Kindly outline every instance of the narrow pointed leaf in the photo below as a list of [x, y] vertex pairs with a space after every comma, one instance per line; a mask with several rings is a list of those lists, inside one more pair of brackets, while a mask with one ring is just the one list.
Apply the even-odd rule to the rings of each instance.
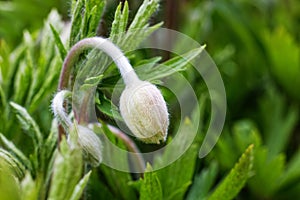
[[64, 60], [65, 57], [67, 53], [65, 48], [63, 42], [62, 42], [58, 32], [56, 30], [52, 25], [51, 23], [50, 26], [55, 42], [56, 45], [60, 54], [61, 59]]
[[10, 102], [10, 104], [16, 113], [18, 119], [23, 129], [27, 131], [29, 136], [31, 136], [34, 141], [36, 145], [41, 145], [42, 143], [43, 138], [41, 133], [37, 124], [28, 113], [26, 109], [19, 105], [13, 102]]
[[70, 200], [79, 200], [83, 193], [84, 189], [85, 188], [87, 184], [92, 171], [89, 171], [80, 181], [75, 187], [71, 197]]
[[18, 158], [23, 165], [26, 166], [27, 169], [32, 170], [32, 168], [30, 160], [23, 154], [21, 150], [20, 150], [10, 141], [2, 134], [0, 132], [0, 139], [2, 142], [4, 147]]
[[217, 187], [209, 197], [208, 200], [229, 200], [234, 198], [244, 186], [246, 182], [250, 175], [252, 169], [253, 163], [253, 145], [250, 145], [246, 150], [242, 156], [240, 158], [238, 162], [230, 172], [225, 178]]

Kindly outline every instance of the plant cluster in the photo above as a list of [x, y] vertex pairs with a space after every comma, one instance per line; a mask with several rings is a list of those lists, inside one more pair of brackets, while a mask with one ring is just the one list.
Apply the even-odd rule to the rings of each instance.
[[[55, 200], [76, 199], [128, 199], [155, 200], [204, 199], [215, 200], [240, 199], [296, 199], [300, 197], [300, 152], [298, 148], [300, 83], [298, 77], [300, 73], [300, 52], [297, 20], [300, 3], [292, 0], [290, 6], [278, 2], [240, 1], [235, 3], [222, 0], [181, 2], [177, 12], [182, 17], [177, 29], [200, 42], [205, 41], [208, 50], [219, 67], [225, 84], [228, 104], [227, 119], [221, 136], [212, 152], [200, 160], [198, 156], [211, 117], [209, 92], [202, 78], [196, 74], [191, 64], [194, 59], [203, 53], [204, 46], [193, 48], [181, 55], [174, 55], [149, 49], [138, 49], [139, 45], [157, 30], [163, 26], [162, 22], [154, 23], [166, 6], [158, 0], [143, 0], [136, 10], [131, 9], [132, 1], [123, 1], [114, 9], [110, 9], [112, 3], [101, 0], [72, 0], [70, 12], [71, 22], [66, 23], [55, 9], [50, 12], [42, 27], [34, 31], [24, 31], [22, 41], [16, 46], [12, 41], [15, 34], [13, 30], [0, 28], [0, 34], [4, 33], [6, 40], [0, 38], [0, 199], [51, 199]], [[119, 63], [93, 44], [77, 52], [76, 46], [88, 38], [109, 42], [123, 52], [139, 78], [130, 87], [130, 79], [118, 71]], [[184, 98], [183, 82], [171, 78], [179, 72], [193, 87], [199, 104], [192, 108], [192, 113], [181, 116], [177, 98]], [[164, 151], [152, 158], [151, 164], [145, 162], [139, 153], [153, 151], [166, 146]], [[113, 16], [106, 40], [99, 36], [103, 24], [110, 14]], [[176, 96], [163, 85], [156, 87], [167, 79], [183, 93]], [[134, 153], [135, 157], [118, 153], [105, 142], [104, 138], [118, 148]], [[119, 123], [126, 124], [135, 136], [127, 136], [117, 128]], [[156, 101], [159, 106], [158, 110], [142, 107], [147, 100]], [[122, 166], [123, 172], [105, 165], [102, 160]], [[186, 49], [185, 44], [178, 41], [173, 46], [178, 49]], [[192, 135], [197, 135], [191, 145], [184, 149]], [[184, 151], [182, 156], [170, 164], [169, 160]], [[1, 12], [0, 17], [13, 18], [6, 12]], [[19, 5], [2, 1], [0, 5]], [[136, 93], [138, 86], [143, 86], [144, 90]], [[144, 173], [127, 173], [133, 169]], [[151, 116], [160, 120], [153, 122]], [[145, 108], [150, 112], [143, 115]], [[115, 101], [114, 94], [120, 99]], [[279, 26], [277, 21], [284, 21]], [[1, 6], [0, 11], [7, 7]], [[169, 116], [164, 99], [167, 103]]]

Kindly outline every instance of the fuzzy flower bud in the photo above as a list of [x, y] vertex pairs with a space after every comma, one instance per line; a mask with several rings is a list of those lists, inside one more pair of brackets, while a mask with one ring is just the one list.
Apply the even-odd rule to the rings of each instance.
[[[96, 167], [102, 162], [102, 144], [98, 136], [91, 130], [90, 129], [80, 125], [77, 125], [75, 129], [76, 130], [77, 128], [77, 142], [80, 148], [82, 149], [84, 158], [91, 166]], [[72, 129], [71, 132], [70, 134], [72, 134]]]
[[123, 118], [126, 124], [133, 134], [142, 141], [146, 143], [155, 143], [159, 144], [160, 142], [165, 140], [167, 136], [167, 131], [169, 123], [167, 107], [162, 95], [158, 88], [149, 82], [137, 80], [134, 84], [127, 85], [120, 98], [120, 111]]
[[[167, 131], [169, 123], [167, 107], [162, 95], [158, 89], [152, 84], [148, 82], [140, 80], [128, 60], [120, 49], [108, 39], [97, 37], [93, 37], [89, 38], [85, 38], [74, 45], [70, 50], [64, 61], [59, 83], [59, 90], [62, 90], [68, 87], [68, 82], [72, 71], [71, 69], [81, 52], [89, 48], [96, 48], [104, 52], [112, 58], [118, 68], [126, 86], [126, 87], [121, 96], [120, 103], [120, 110], [125, 122], [134, 135], [146, 143], [160, 143], [160, 141], [165, 141], [167, 136]], [[88, 144], [89, 140], [83, 141], [81, 143], [87, 142]], [[88, 153], [90, 151], [87, 146], [86, 148]], [[75, 117], [78, 114], [74, 112]], [[81, 146], [85, 147], [85, 144]]]

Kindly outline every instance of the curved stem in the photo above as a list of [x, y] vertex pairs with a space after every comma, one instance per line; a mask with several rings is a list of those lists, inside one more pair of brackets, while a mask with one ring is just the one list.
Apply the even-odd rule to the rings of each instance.
[[57, 93], [52, 101], [51, 107], [54, 114], [59, 120], [61, 124], [58, 125], [58, 147], [65, 131], [63, 131], [69, 129], [72, 125], [72, 123], [67, 114], [65, 111], [66, 106], [64, 103], [64, 102], [66, 98], [70, 98], [72, 94], [71, 92], [66, 90], [63, 90]]
[[113, 134], [115, 134], [115, 136], [122, 140], [127, 147], [129, 151], [133, 152], [136, 157], [137, 163], [138, 163], [139, 171], [141, 171], [145, 170], [146, 166], [145, 167], [145, 162], [143, 158], [140, 154], [140, 152], [136, 145], [135, 144], [131, 139], [130, 137], [129, 137], [125, 134], [119, 129], [113, 126], [109, 125], [108, 126], [108, 127]]
[[[136, 167], [138, 167], [138, 171], [144, 171], [146, 167], [144, 158], [142, 157], [140, 152], [138, 148], [135, 144], [130, 137], [129, 137], [119, 129], [116, 127], [111, 125], [107, 125], [107, 127], [112, 134], [113, 134], [125, 144], [127, 148], [130, 152], [134, 153]], [[100, 123], [94, 123], [89, 125], [94, 126], [96, 126], [100, 128], [102, 127], [102, 124]], [[90, 128], [94, 129], [91, 127], [90, 127]], [[143, 174], [140, 175], [143, 176]]]
[[55, 96], [52, 102], [51, 106], [55, 116], [56, 117], [58, 118], [62, 125], [65, 129], [69, 129], [72, 125], [72, 123], [67, 114], [65, 111], [64, 104], [64, 102], [66, 98], [70, 98], [72, 94], [71, 92], [66, 90], [61, 90], [63, 91], [58, 92]]
[[133, 69], [128, 60], [124, 55], [120, 49], [110, 41], [106, 39], [99, 37], [90, 37], [92, 38], [87, 38], [80, 41], [73, 46], [67, 55], [64, 61], [60, 76], [58, 89], [60, 90], [68, 88], [69, 76], [70, 78], [72, 68], [76, 62], [79, 55], [85, 50], [91, 48], [96, 48], [104, 52], [111, 57], [116, 64], [120, 72], [125, 84], [128, 85], [138, 80], [139, 79]]

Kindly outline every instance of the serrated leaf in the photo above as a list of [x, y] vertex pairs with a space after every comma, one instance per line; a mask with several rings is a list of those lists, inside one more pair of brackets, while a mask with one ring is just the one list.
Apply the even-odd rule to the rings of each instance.
[[170, 75], [176, 72], [184, 70], [188, 63], [196, 57], [202, 52], [205, 47], [206, 46], [202, 46], [202, 47], [194, 49], [182, 55], [178, 56], [175, 57], [159, 65], [152, 68], [145, 68], [145, 72], [143, 69], [138, 70], [139, 74], [140, 77], [144, 80], [146, 80], [151, 81], [160, 79]]
[[209, 166], [209, 167], [202, 170], [200, 174], [196, 176], [192, 185], [189, 194], [188, 192], [187, 200], [205, 199], [209, 191], [213, 185], [217, 176], [218, 169], [217, 164], [216, 162], [212, 162]]
[[93, 171], [89, 171], [79, 182], [75, 187], [71, 197], [70, 200], [79, 200], [82, 195], [83, 192], [85, 187], [86, 187], [87, 184], [91, 173]]
[[97, 28], [104, 9], [105, 3], [105, 1], [101, 0], [78, 0], [80, 1], [73, 2], [73, 6], [71, 6], [75, 8], [71, 10], [73, 11], [72, 16], [70, 39], [70, 43], [69, 46], [71, 47], [72, 46], [81, 39], [88, 37], [91, 37], [96, 35]]
[[85, 0], [80, 0], [76, 1], [73, 1], [73, 5], [75, 5], [73, 10], [71, 22], [71, 27], [70, 36], [69, 47], [73, 46], [73, 45], [81, 39], [81, 30], [80, 30], [82, 22], [82, 11], [84, 8]]
[[159, 6], [159, 0], [144, 0], [142, 4], [139, 8], [135, 17], [129, 27], [129, 30], [141, 29], [142, 28], [147, 24], [149, 19], [158, 8]]
[[125, 52], [136, 50], [136, 49], [140, 43], [141, 43], [152, 33], [158, 29], [163, 25], [163, 22], [161, 22], [149, 27], [149, 24], [145, 25], [139, 29], [131, 29], [127, 31], [125, 35], [123, 34], [118, 35], [118, 37], [125, 38], [122, 40], [120, 40], [120, 42], [116, 44]]
[[89, 30], [88, 35], [91, 36], [95, 36], [102, 14], [104, 10], [105, 5], [105, 1], [103, 0], [89, 0], [89, 6], [93, 6], [91, 10], [89, 16], [90, 14], [89, 23]]
[[144, 174], [144, 178], [141, 182], [140, 191], [140, 200], [161, 200], [163, 199], [162, 190], [159, 179], [158, 178], [155, 172], [151, 171], [153, 170], [150, 164], [148, 163]]
[[7, 97], [9, 97], [13, 96], [13, 92], [15, 92], [10, 88], [14, 87], [14, 81], [15, 71], [17, 70], [22, 59], [24, 59], [24, 55], [28, 47], [27, 46], [24, 41], [24, 43], [20, 44], [10, 55], [9, 59], [10, 61], [10, 65], [6, 75], [5, 80], [3, 83], [3, 90]]
[[234, 198], [244, 186], [250, 175], [252, 169], [253, 163], [253, 145], [250, 145], [246, 150], [234, 167], [221, 183], [220, 183], [210, 196], [209, 195], [208, 200], [229, 200]]
[[32, 80], [32, 76], [33, 70], [32, 61], [29, 60], [28, 52], [27, 51], [26, 61], [22, 61], [19, 66], [18, 70], [16, 73], [16, 75], [14, 85], [14, 94], [13, 98], [16, 103], [20, 104], [24, 104], [26, 100], [25, 98], [28, 94], [30, 88], [30, 84]]
[[[26, 97], [26, 107], [33, 107], [38, 105], [32, 105], [32, 102], [35, 97], [37, 93], [41, 93], [42, 92], [50, 95], [53, 90], [49, 91], [50, 90], [41, 91], [39, 90], [46, 89], [41, 87], [45, 86], [45, 81], [48, 77], [47, 75], [57, 74], [60, 72], [53, 65], [53, 60], [59, 57], [56, 52], [55, 45], [55, 38], [54, 38], [51, 30], [50, 23], [55, 25], [56, 30], [60, 31], [63, 26], [58, 13], [53, 9], [48, 16], [47, 20], [44, 23], [43, 29], [39, 33], [42, 40], [33, 47], [35, 51], [39, 50], [38, 55], [32, 57], [33, 66], [32, 77], [30, 88]], [[39, 104], [39, 101], [34, 103]], [[30, 114], [32, 111], [30, 108]]]
[[47, 72], [47, 74], [49, 74], [44, 80], [37, 93], [33, 96], [29, 106], [28, 105], [28, 110], [30, 113], [34, 111], [40, 106], [41, 102], [48, 98], [50, 98], [49, 97], [51, 93], [50, 92], [54, 91], [56, 89], [58, 82], [59, 75], [62, 62], [61, 61], [58, 57], [54, 57], [56, 58], [53, 58], [50, 64], [49, 69]]
[[[116, 37], [117, 35], [125, 32], [128, 21], [129, 10], [128, 3], [126, 0], [123, 5], [122, 1], [118, 6], [115, 12], [114, 22], [113, 20], [110, 36], [110, 38], [112, 42], [119, 43], [119, 39], [120, 41], [121, 37]], [[123, 10], [121, 12], [121, 9], [124, 4]]]
[[13, 102], [10, 102], [10, 104], [16, 113], [18, 119], [23, 129], [27, 131], [28, 135], [32, 138], [36, 146], [40, 146], [42, 144], [43, 138], [41, 133], [37, 124], [28, 113], [26, 109], [23, 107]]
[[30, 160], [25, 156], [21, 150], [20, 150], [10, 141], [2, 134], [0, 132], [0, 140], [1, 140], [3, 145], [8, 151], [12, 152], [12, 155], [13, 153], [27, 169], [32, 170], [32, 168]]
[[128, 1], [125, 1], [124, 4], [121, 17], [120, 16], [119, 27], [119, 32], [125, 32], [126, 30], [126, 29], [128, 22], [129, 10]]
[[[150, 27], [149, 26], [148, 22], [150, 18], [158, 8], [159, 6], [159, 0], [144, 0], [142, 4], [139, 8], [133, 20], [128, 28], [128, 30], [126, 33], [120, 32], [117, 33], [119, 38], [123, 38], [120, 40], [115, 40], [119, 42], [115, 43], [125, 52], [133, 50], [147, 37], [153, 32], [159, 28], [160, 26], [161, 28], [162, 23], [159, 23], [154, 25]], [[125, 15], [127, 11], [125, 9], [124, 12], [124, 17], [120, 17], [120, 21], [119, 23], [121, 28], [122, 21], [126, 22], [125, 21], [127, 17]]]

